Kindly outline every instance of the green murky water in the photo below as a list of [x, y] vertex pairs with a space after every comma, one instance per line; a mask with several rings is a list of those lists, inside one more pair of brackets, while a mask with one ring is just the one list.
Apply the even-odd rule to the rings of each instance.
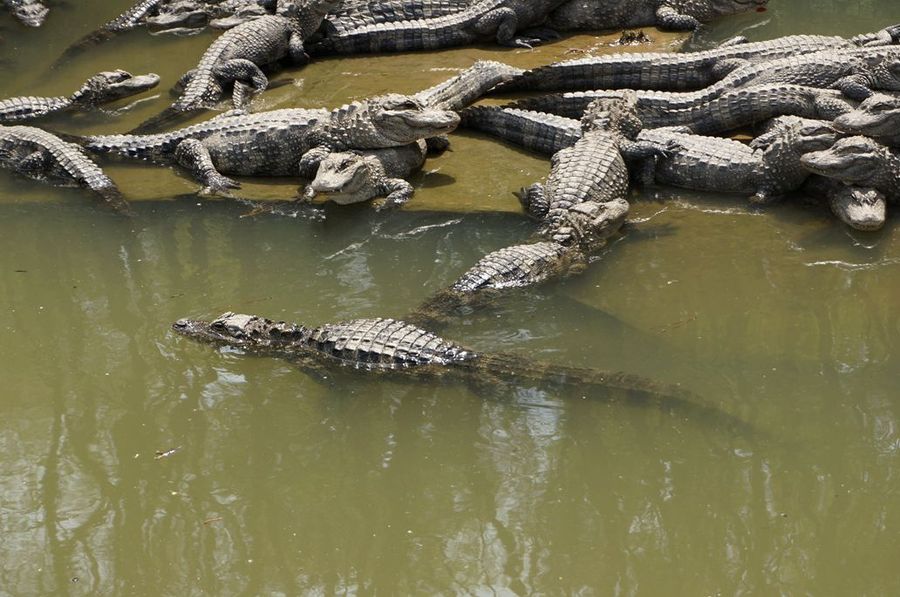
[[[411, 208], [384, 218], [364, 207], [329, 210], [325, 224], [285, 218], [247, 217], [245, 205], [194, 197], [195, 184], [163, 169], [116, 165], [108, 168], [139, 212], [132, 222], [108, 215], [80, 191], [55, 189], [0, 175], [0, 595], [450, 594], [739, 594], [894, 595], [899, 593], [900, 523], [900, 313], [900, 232], [894, 219], [878, 234], [850, 233], [818, 205], [790, 203], [756, 214], [740, 198], [659, 190], [633, 196], [633, 216], [646, 220], [642, 230], [615, 242], [582, 277], [506, 299], [453, 324], [444, 335], [477, 349], [515, 352], [554, 362], [631, 371], [691, 388], [712, 411], [662, 410], [597, 395], [553, 394], [534, 388], [484, 394], [465, 387], [398, 383], [344, 376], [318, 382], [280, 361], [245, 356], [188, 342], [168, 331], [170, 322], [181, 316], [214, 316], [229, 309], [312, 323], [367, 316], [400, 316], [489, 251], [527, 238], [532, 226], [518, 214], [510, 191], [547, 174], [548, 162], [467, 133], [453, 136], [455, 151], [428, 163]], [[165, 86], [194, 63], [213, 34], [181, 38], [129, 34], [47, 76], [44, 69], [69, 43], [128, 3], [94, 1], [57, 6], [42, 30], [23, 30], [4, 17], [1, 94], [67, 93], [95, 70], [158, 71]], [[483, 49], [321, 61], [281, 77], [298, 80], [263, 95], [256, 107], [332, 106], [373, 93], [422, 89], [482, 56], [532, 66], [596, 43], [579, 36], [533, 52]], [[900, 21], [897, 0], [772, 2], [770, 12], [733, 18], [706, 30], [706, 42], [744, 33], [756, 40], [799, 31], [852, 34]], [[164, 107], [166, 91], [116, 120], [102, 115], [54, 119], [48, 125], [73, 132], [125, 130]], [[295, 192], [295, 180], [249, 183], [242, 192], [247, 197], [287, 197]], [[679, 36], [659, 34], [657, 46], [676, 44]]]

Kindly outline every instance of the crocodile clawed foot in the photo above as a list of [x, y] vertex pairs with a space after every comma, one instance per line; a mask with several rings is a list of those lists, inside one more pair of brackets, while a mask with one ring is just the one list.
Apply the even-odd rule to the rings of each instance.
[[219, 175], [207, 178], [205, 186], [201, 189], [201, 194], [206, 195], [222, 195], [229, 196], [229, 190], [238, 189], [242, 186], [239, 182], [224, 176]]

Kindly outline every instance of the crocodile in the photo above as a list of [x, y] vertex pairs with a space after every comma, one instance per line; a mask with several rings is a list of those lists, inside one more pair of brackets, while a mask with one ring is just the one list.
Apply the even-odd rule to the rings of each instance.
[[900, 202], [900, 151], [888, 147], [871, 138], [860, 136], [852, 136], [839, 139], [828, 149], [807, 153], [800, 158], [804, 166], [811, 172], [849, 184], [872, 188], [884, 194], [889, 201]]
[[[754, 125], [781, 115], [791, 115], [818, 119], [831, 120], [853, 109], [856, 104], [842, 95], [840, 91], [789, 84], [763, 84], [735, 89], [689, 107], [675, 108], [659, 104], [664, 95], [678, 96], [683, 94], [636, 91], [638, 116], [647, 128], [679, 126], [685, 126], [699, 134], [718, 134]], [[591, 101], [621, 97], [624, 91], [597, 91], [593, 92], [574, 92], [523, 99], [514, 103], [515, 107], [527, 110], [552, 113], [573, 118], [578, 117]], [[642, 102], [649, 96], [652, 101]]]
[[[754, 203], [763, 204], [801, 186], [810, 174], [800, 163], [802, 154], [830, 147], [838, 137], [828, 122], [792, 117], [779, 117], [773, 121], [766, 133], [757, 138], [751, 147], [731, 139], [696, 135], [685, 129], [671, 128], [642, 129], [635, 138], [639, 143], [655, 145], [665, 150], [652, 159], [641, 159], [639, 168], [631, 168], [645, 183], [655, 182], [694, 190], [748, 194]], [[509, 108], [477, 106], [462, 112], [462, 126], [486, 132], [523, 147], [548, 155], [575, 144], [581, 135], [579, 121], [558, 116]]]
[[885, 223], [886, 211], [886, 197], [878, 190], [871, 188], [845, 184], [837, 180], [815, 175], [810, 175], [803, 187], [803, 192], [809, 196], [826, 202], [834, 215], [850, 227], [862, 231], [875, 231], [881, 229]]
[[318, 195], [323, 195], [328, 199], [342, 205], [362, 202], [378, 197], [386, 197], [375, 204], [378, 211], [401, 206], [411, 198], [414, 188], [405, 179], [421, 168], [425, 160], [427, 149], [425, 141], [421, 140], [416, 143], [390, 148], [333, 153], [321, 161], [315, 177], [307, 187], [301, 198], [303, 202], [311, 202]]
[[50, 183], [56, 186], [81, 186], [89, 189], [98, 195], [110, 206], [121, 213], [130, 214], [130, 208], [114, 183], [84, 152], [79, 146], [69, 143], [50, 133], [37, 128], [22, 125], [4, 126], [0, 125], [0, 166], [33, 179]]
[[549, 20], [550, 26], [560, 31], [617, 29], [654, 26], [661, 29], [682, 31], [696, 29], [703, 23], [719, 17], [736, 14], [753, 10], [764, 11], [768, 0], [570, 0], [551, 13]]
[[538, 26], [546, 19], [547, 13], [565, 0], [479, 0], [461, 10], [440, 16], [392, 22], [366, 24], [346, 31], [332, 31], [311, 47], [311, 52], [318, 54], [348, 54], [426, 50], [473, 44], [494, 37], [499, 45], [530, 48], [551, 34], [546, 31], [536, 33], [532, 36], [517, 35], [517, 32]]
[[[320, 163], [316, 177], [306, 189], [300, 200], [310, 202], [319, 194], [340, 204], [355, 203], [378, 197], [386, 197], [385, 201], [379, 201], [376, 205], [379, 210], [399, 206], [408, 201], [413, 193], [413, 188], [405, 179], [423, 166], [426, 153], [426, 143], [418, 142], [408, 146], [369, 150], [359, 150], [332, 154]], [[497, 61], [476, 61], [472, 66], [446, 81], [418, 93], [413, 96], [423, 104], [430, 107], [456, 111], [466, 107], [500, 82], [508, 80], [522, 71]], [[446, 144], [443, 139], [433, 138], [427, 140], [430, 149], [444, 149]]]
[[186, 167], [209, 191], [218, 192], [240, 187], [238, 183], [222, 174], [254, 176], [300, 176], [313, 179], [319, 163], [329, 154], [350, 149], [372, 149], [405, 145], [426, 138], [450, 133], [460, 120], [455, 112], [427, 107], [413, 97], [389, 94], [343, 106], [331, 111], [323, 110], [286, 109], [235, 116], [226, 114], [201, 123], [170, 132], [151, 135], [104, 135], [82, 138], [81, 142], [89, 151]]
[[49, 11], [49, 9], [38, 0], [3, 0], [3, 4], [18, 21], [24, 25], [31, 27], [40, 27], [44, 22]]
[[836, 129], [855, 135], [862, 135], [874, 138], [888, 146], [900, 147], [900, 97], [896, 97], [882, 94], [876, 94], [859, 104], [856, 109], [840, 116], [833, 121]]
[[[139, 125], [134, 132], [153, 130], [169, 122], [179, 114], [212, 107], [221, 99], [229, 85], [250, 87], [257, 93], [268, 87], [268, 80], [260, 67], [276, 62], [286, 57], [296, 64], [304, 64], [309, 60], [304, 48], [304, 40], [317, 29], [328, 10], [337, 5], [339, 0], [279, 0], [277, 14], [264, 16], [231, 29], [218, 38], [205, 52], [197, 67], [181, 77], [183, 91], [178, 99], [161, 114]], [[248, 97], [246, 93], [234, 93], [235, 97]]]
[[782, 37], [765, 41], [722, 46], [710, 50], [680, 53], [633, 53], [593, 56], [559, 62], [528, 70], [512, 81], [498, 87], [496, 91], [569, 91], [624, 88], [673, 91], [691, 91], [709, 86], [740, 67], [827, 50], [850, 49], [866, 46], [890, 45], [900, 38], [900, 27], [893, 26], [874, 33], [848, 39], [838, 36], [798, 35]]
[[506, 247], [487, 254], [449, 286], [433, 295], [408, 316], [409, 321], [418, 325], [433, 325], [446, 322], [456, 312], [484, 304], [503, 292], [512, 289], [530, 287], [550, 280], [580, 273], [587, 267], [587, 255], [578, 247], [566, 246], [551, 240]]
[[250, 353], [286, 359], [311, 374], [324, 379], [337, 369], [369, 374], [395, 375], [402, 379], [436, 379], [473, 383], [488, 388], [493, 384], [569, 386], [587, 389], [635, 392], [654, 399], [697, 405], [694, 396], [679, 386], [665, 385], [628, 373], [602, 371], [541, 362], [510, 354], [485, 354], [444, 339], [424, 329], [400, 320], [379, 318], [354, 320], [323, 325], [313, 328], [282, 321], [277, 322], [260, 316], [226, 312], [214, 320], [180, 319], [171, 326], [175, 332], [200, 342], [236, 348]]
[[377, 24], [415, 21], [423, 19], [432, 19], [451, 15], [465, 10], [473, 5], [476, 0], [390, 0], [382, 1], [369, 0], [360, 2], [343, 2], [341, 6], [331, 11], [323, 24], [322, 34], [327, 37], [337, 34], [343, 34], [360, 27]]
[[35, 119], [63, 111], [83, 111], [139, 93], [156, 86], [159, 81], [158, 75], [151, 73], [144, 75], [134, 76], [123, 70], [118, 70], [99, 73], [89, 78], [76, 92], [69, 96], [49, 97], [17, 97], [0, 100], [0, 123], [22, 122]]
[[217, 29], [229, 29], [259, 17], [276, 13], [276, 0], [225, 0], [221, 2], [198, 2], [194, 0], [179, 0], [175, 2], [167, 2], [157, 14], [146, 19], [147, 25], [158, 31], [176, 32], [195, 30], [207, 26]]
[[[542, 222], [540, 235], [569, 246], [587, 239], [595, 240], [590, 225], [598, 225], [601, 239], [615, 232], [619, 227], [602, 225], [604, 205], [611, 208], [609, 222], [621, 225], [627, 212], [628, 171], [624, 159], [641, 159], [653, 157], [661, 151], [658, 146], [637, 142], [636, 137], [642, 126], [635, 113], [633, 92], [626, 92], [626, 97], [616, 100], [599, 100], [588, 107], [582, 122], [582, 136], [572, 145], [553, 154], [551, 171], [544, 184], [536, 183], [524, 189], [518, 196], [527, 213]], [[572, 208], [586, 201], [583, 212]]]

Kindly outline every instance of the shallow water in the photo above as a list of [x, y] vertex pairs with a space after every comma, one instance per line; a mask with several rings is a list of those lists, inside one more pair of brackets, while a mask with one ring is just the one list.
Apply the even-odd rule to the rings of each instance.
[[[136, 207], [131, 221], [108, 214], [83, 193], [0, 175], [0, 374], [0, 594], [144, 595], [349, 593], [660, 594], [898, 594], [900, 434], [898, 430], [900, 234], [895, 218], [874, 235], [848, 231], [821, 206], [792, 201], [761, 213], [747, 208], [743, 198], [657, 189], [633, 195], [632, 217], [640, 222], [579, 277], [506, 299], [454, 322], [443, 335], [479, 350], [512, 352], [555, 363], [628, 371], [691, 389], [701, 407], [659, 408], [632, 396], [402, 382], [341, 375], [316, 380], [286, 363], [191, 343], [168, 329], [174, 319], [236, 310], [313, 324], [354, 317], [401, 316], [490, 251], [527, 238], [533, 226], [520, 215], [510, 192], [547, 174], [549, 162], [468, 133], [453, 136], [454, 151], [428, 163], [409, 209], [379, 216], [366, 207], [329, 208], [326, 223], [249, 214], [240, 202], [197, 198], [195, 183], [163, 169], [115, 164], [108, 169]], [[117, 68], [163, 75], [160, 95], [121, 116], [58, 117], [47, 125], [73, 132], [125, 130], [167, 105], [166, 86], [194, 63], [213, 34], [182, 38], [130, 33], [46, 76], [46, 68], [69, 43], [128, 4], [95, 0], [56, 6], [42, 30], [23, 30], [4, 17], [2, 95], [69, 92], [96, 70]], [[557, 59], [598, 42], [581, 35], [532, 52], [482, 48], [423, 54], [326, 60], [280, 76], [298, 81], [265, 93], [256, 108], [335, 105], [379, 92], [421, 90], [484, 56], [527, 66]], [[770, 11], [722, 21], [704, 31], [701, 45], [742, 33], [756, 40], [797, 32], [853, 34], [900, 21], [896, 0], [772, 2]], [[297, 180], [248, 183], [240, 193], [247, 198], [290, 197]], [[653, 33], [656, 47], [676, 47], [681, 36]]]

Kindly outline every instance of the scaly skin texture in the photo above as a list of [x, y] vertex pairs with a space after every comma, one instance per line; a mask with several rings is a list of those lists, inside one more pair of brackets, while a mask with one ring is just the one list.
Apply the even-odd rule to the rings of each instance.
[[449, 287], [437, 293], [427, 300], [410, 315], [409, 320], [419, 325], [428, 324], [432, 325], [446, 323], [460, 308], [480, 306], [492, 300], [503, 291], [534, 286], [550, 280], [580, 273], [586, 266], [587, 258], [581, 250], [554, 242], [538, 242], [507, 247], [488, 254], [463, 274]]
[[831, 148], [805, 154], [801, 159], [804, 166], [812, 172], [850, 184], [872, 188], [882, 193], [890, 200], [895, 202], [900, 201], [900, 153], [870, 138], [861, 136], [854, 136], [838, 140]]
[[[873, 89], [900, 90], [900, 47], [891, 46], [837, 51], [827, 51], [770, 61], [756, 65], [752, 64], [733, 71], [719, 81], [699, 91], [687, 92], [636, 91], [639, 114], [642, 118], [650, 118], [657, 112], [664, 112], [698, 108], [727, 93], [738, 89], [776, 87], [784, 84], [821, 89], [836, 89], [849, 99], [861, 101], [873, 93]], [[523, 108], [574, 116], [580, 106], [594, 99], [620, 97], [621, 91], [599, 91], [573, 92], [559, 95], [520, 101], [517, 105]], [[680, 124], [668, 120], [661, 124], [644, 123], [648, 127]]]
[[696, 90], [711, 85], [739, 67], [826, 50], [850, 49], [860, 47], [864, 39], [871, 38], [870, 44], [880, 40], [887, 45], [892, 39], [887, 29], [877, 33], [851, 40], [836, 36], [795, 35], [760, 42], [736, 44], [698, 52], [676, 53], [632, 53], [594, 56], [565, 61], [535, 68], [524, 73], [512, 81], [499, 87], [498, 91], [538, 90], [553, 91], [570, 91], [629, 88], [634, 89], [680, 91]]
[[460, 11], [441, 16], [405, 21], [367, 24], [343, 32], [334, 30], [311, 49], [317, 54], [350, 54], [380, 52], [398, 52], [435, 49], [471, 44], [494, 37], [500, 45], [529, 47], [540, 42], [540, 38], [516, 36], [516, 32], [541, 24], [550, 10], [559, 5], [564, 0], [480, 0]]
[[[268, 80], [260, 67], [288, 57], [296, 64], [303, 64], [309, 59], [304, 50], [304, 40], [317, 29], [328, 10], [337, 4], [338, 0], [281, 0], [278, 15], [267, 15], [233, 28], [218, 38], [205, 52], [197, 67], [181, 78], [186, 84], [179, 98], [162, 114], [139, 125], [137, 132], [154, 130], [167, 123], [177, 114], [212, 107], [221, 100], [228, 85], [244, 85], [259, 93], [268, 86]], [[247, 97], [244, 93], [236, 93], [234, 97]]]
[[128, 206], [115, 185], [79, 146], [64, 141], [52, 134], [36, 128], [25, 126], [0, 126], [0, 166], [36, 180], [44, 181], [57, 186], [82, 186], [98, 194], [105, 202], [118, 211], [125, 213], [129, 212]]
[[863, 102], [854, 110], [842, 115], [835, 119], [834, 124], [835, 128], [853, 135], [862, 135], [874, 138], [890, 147], [900, 147], [900, 98], [877, 93]]
[[764, 7], [768, 0], [570, 0], [550, 15], [550, 25], [559, 30], [582, 30], [613, 29], [656, 26], [661, 29], [678, 30], [694, 30], [704, 23], [719, 17], [735, 14]]
[[360, 27], [376, 24], [417, 21], [423, 19], [431, 19], [451, 15], [465, 10], [474, 4], [477, 0], [396, 0], [343, 2], [340, 7], [330, 12], [323, 27], [323, 31], [326, 36], [338, 33], [345, 33]]
[[213, 28], [228, 29], [265, 15], [275, 13], [276, 4], [275, 0], [225, 0], [221, 2], [190, 0], [175, 0], [162, 3], [155, 15], [146, 18], [146, 24], [157, 31], [176, 32], [198, 29], [208, 25]]
[[126, 71], [118, 70], [107, 72], [101, 72], [87, 80], [78, 91], [67, 97], [18, 97], [0, 100], [0, 123], [24, 122], [62, 111], [85, 111], [96, 108], [103, 104], [119, 100], [155, 87], [159, 81], [158, 75], [151, 73], [139, 76], [133, 76]]
[[[765, 84], [736, 89], [689, 107], [677, 109], [659, 103], [666, 93], [637, 92], [637, 113], [646, 128], [684, 126], [699, 134], [719, 134], [760, 123], [781, 115], [789, 115], [830, 120], [853, 109], [855, 103], [847, 99], [838, 91], [787, 84]], [[573, 118], [579, 116], [589, 103], [598, 99], [621, 97], [624, 91], [598, 91], [594, 92], [573, 92], [527, 99], [516, 102], [515, 106], [526, 110], [545, 111]], [[649, 96], [652, 101], [642, 101]], [[667, 94], [674, 97], [682, 94]]]
[[211, 192], [239, 187], [237, 182], [227, 178], [223, 174], [255, 176], [301, 176], [313, 179], [320, 161], [332, 153], [355, 149], [374, 149], [406, 145], [421, 139], [450, 133], [457, 125], [460, 118], [453, 112], [426, 107], [411, 97], [391, 94], [344, 106], [333, 111], [289, 109], [237, 116], [223, 116], [169, 133], [150, 135], [111, 135], [85, 138], [85, 148], [98, 153], [112, 153], [126, 157], [180, 165], [188, 169]]
[[309, 328], [301, 325], [274, 321], [257, 316], [227, 312], [211, 322], [183, 319], [173, 323], [173, 330], [192, 339], [210, 344], [232, 346], [248, 352], [287, 359], [309, 373], [322, 376], [341, 368], [372, 374], [395, 374], [403, 378], [446, 379], [479, 384], [512, 383], [567, 385], [589, 388], [613, 388], [639, 392], [654, 398], [690, 402], [692, 395], [676, 386], [662, 386], [650, 380], [629, 374], [607, 372], [539, 362], [513, 355], [479, 353], [446, 340], [414, 325], [393, 319], [361, 319]]
[[4, 5], [17, 20], [24, 25], [31, 27], [40, 27], [43, 23], [49, 11], [50, 10], [38, 0], [3, 0]]
[[[321, 162], [316, 177], [304, 192], [302, 199], [307, 202], [320, 195], [341, 204], [356, 203], [379, 197], [385, 197], [385, 201], [376, 203], [379, 210], [400, 206], [411, 198], [414, 188], [403, 179], [420, 169], [425, 159], [425, 145], [421, 142], [403, 147], [333, 154]], [[418, 93], [414, 97], [426, 106], [455, 111], [463, 108], [479, 98], [498, 83], [509, 79], [522, 71], [501, 63], [490, 61], [477, 61], [468, 69], [442, 83]]]
[[427, 150], [425, 141], [421, 140], [416, 143], [399, 147], [348, 152], [332, 153], [319, 164], [316, 176], [308, 186], [302, 197], [303, 201], [310, 202], [318, 195], [342, 205], [361, 202], [380, 197], [385, 197], [385, 201], [377, 202], [377, 210], [399, 207], [408, 201], [413, 193], [413, 187], [404, 179], [420, 169], [425, 160]]
[[651, 157], [659, 150], [633, 141], [642, 126], [636, 116], [633, 96], [617, 100], [599, 100], [590, 106], [582, 122], [582, 137], [572, 146], [553, 154], [551, 171], [545, 183], [531, 185], [519, 196], [527, 212], [542, 221], [542, 236], [567, 245], [600, 243], [618, 228], [602, 225], [591, 233], [585, 226], [601, 215], [595, 205], [586, 207], [595, 214], [572, 212], [572, 208], [584, 202], [617, 206], [610, 213], [610, 222], [623, 223], [625, 214], [619, 209], [623, 203], [627, 214], [627, 203], [624, 198], [628, 189], [628, 173], [622, 153], [634, 158]]
[[147, 16], [157, 9], [164, 0], [138, 0], [135, 4], [112, 20], [106, 23], [96, 30], [87, 34], [71, 45], [64, 51], [60, 58], [54, 62], [53, 67], [56, 67], [75, 56], [103, 42], [111, 39], [124, 32], [129, 31], [143, 24]]
[[815, 175], [811, 175], [802, 189], [809, 196], [825, 202], [836, 216], [851, 228], [862, 231], [876, 231], [884, 226], [886, 215], [886, 198], [883, 193], [871, 188], [847, 185], [837, 180]]

